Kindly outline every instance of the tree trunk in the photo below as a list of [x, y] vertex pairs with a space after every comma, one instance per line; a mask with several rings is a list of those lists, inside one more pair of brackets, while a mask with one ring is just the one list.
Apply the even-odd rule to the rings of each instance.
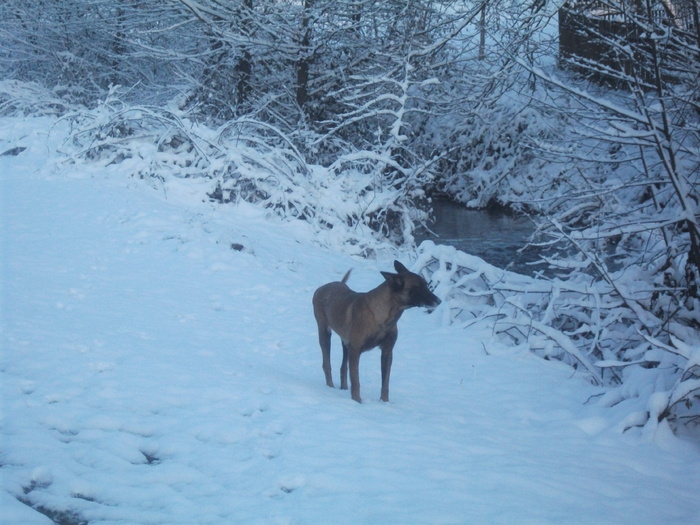
[[301, 31], [302, 35], [299, 52], [300, 56], [296, 66], [297, 71], [296, 102], [301, 109], [307, 104], [309, 98], [308, 89], [310, 61], [310, 48], [312, 28], [312, 17], [311, 10], [313, 7], [313, 0], [305, 0], [302, 20]]

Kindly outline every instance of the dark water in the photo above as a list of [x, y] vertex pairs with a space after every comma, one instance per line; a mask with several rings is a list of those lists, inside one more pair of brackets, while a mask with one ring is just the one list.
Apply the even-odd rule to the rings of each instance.
[[525, 246], [534, 228], [532, 222], [526, 217], [512, 215], [500, 210], [472, 210], [448, 201], [434, 201], [433, 206], [435, 222], [430, 225], [431, 232], [420, 231], [415, 235], [418, 243], [424, 240], [432, 240], [437, 243], [451, 245], [469, 254], [478, 256], [495, 266], [529, 275], [534, 273], [540, 267], [526, 264], [538, 260], [532, 249], [520, 254], [519, 249]]

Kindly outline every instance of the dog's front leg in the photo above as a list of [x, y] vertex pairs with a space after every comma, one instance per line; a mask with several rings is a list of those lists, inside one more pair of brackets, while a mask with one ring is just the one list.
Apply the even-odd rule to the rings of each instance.
[[360, 351], [355, 348], [349, 347], [349, 370], [350, 374], [351, 398], [361, 404], [359, 375], [359, 365]]
[[340, 371], [341, 386], [341, 390], [347, 390], [348, 388], [347, 382], [348, 364], [348, 360], [349, 346], [344, 341], [342, 344], [343, 356]]
[[391, 336], [380, 345], [381, 351], [381, 374], [382, 378], [381, 397], [381, 401], [388, 402], [389, 400], [389, 384], [391, 368], [393, 357], [393, 349], [396, 338], [395, 334]]
[[392, 350], [386, 351], [382, 349], [381, 362], [382, 383], [381, 394], [381, 401], [388, 402], [389, 400], [388, 393], [389, 395], [389, 380], [393, 355]]

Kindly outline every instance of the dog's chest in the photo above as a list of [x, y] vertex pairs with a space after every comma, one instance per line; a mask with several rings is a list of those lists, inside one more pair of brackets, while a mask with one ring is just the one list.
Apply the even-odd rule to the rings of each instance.
[[401, 312], [397, 315], [392, 313], [388, 315], [386, 313], [381, 317], [374, 315], [371, 320], [365, 319], [366, 323], [364, 325], [365, 330], [360, 334], [358, 329], [357, 335], [361, 335], [359, 345], [361, 351], [369, 350], [384, 343], [387, 340], [396, 338], [397, 330], [396, 325]]
[[386, 337], [386, 331], [378, 332], [372, 334], [368, 334], [360, 345], [360, 350], [363, 351], [369, 350], [379, 345]]

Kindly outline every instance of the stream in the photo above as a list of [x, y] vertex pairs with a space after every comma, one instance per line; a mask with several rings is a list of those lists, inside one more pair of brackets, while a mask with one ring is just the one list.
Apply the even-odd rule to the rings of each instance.
[[478, 256], [495, 266], [523, 274], [532, 275], [543, 266], [527, 264], [537, 260], [537, 255], [530, 249], [523, 252], [518, 252], [527, 242], [534, 229], [532, 222], [526, 217], [514, 215], [497, 209], [468, 209], [459, 204], [444, 200], [434, 200], [433, 205], [434, 222], [429, 226], [430, 230], [421, 229], [414, 234], [419, 245], [424, 240], [431, 240], [436, 243], [450, 245], [469, 254]]

